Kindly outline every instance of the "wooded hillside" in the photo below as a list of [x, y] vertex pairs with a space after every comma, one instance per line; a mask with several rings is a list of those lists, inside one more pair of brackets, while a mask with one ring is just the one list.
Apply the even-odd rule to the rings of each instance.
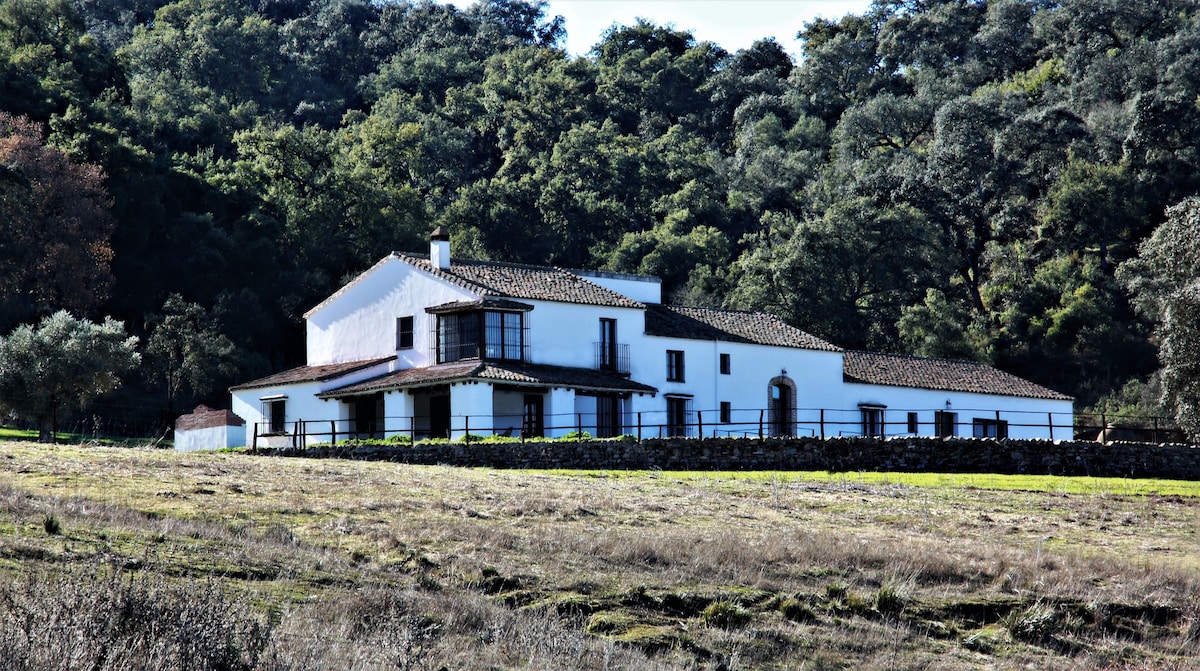
[[[165, 326], [148, 376], [126, 391], [135, 406], [223, 398], [225, 385], [303, 362], [301, 313], [391, 250], [421, 250], [437, 224], [451, 230], [456, 255], [660, 275], [674, 302], [764, 309], [841, 346], [983, 360], [1096, 405], [1153, 407], [1160, 310], [1134, 311], [1134, 301], [1156, 271], [1153, 262], [1119, 269], [1167, 218], [1166, 209], [1200, 192], [1200, 14], [1188, 0], [879, 0], [867, 14], [806, 25], [800, 63], [769, 39], [734, 54], [670, 27], [644, 23], [613, 28], [586, 58], [562, 51], [563, 23], [534, 2], [486, 0], [465, 11], [423, 0], [1, 0], [0, 22], [0, 335], [63, 308], [86, 317], [114, 316], [147, 343]], [[211, 347], [191, 372], [172, 367], [171, 328]]]

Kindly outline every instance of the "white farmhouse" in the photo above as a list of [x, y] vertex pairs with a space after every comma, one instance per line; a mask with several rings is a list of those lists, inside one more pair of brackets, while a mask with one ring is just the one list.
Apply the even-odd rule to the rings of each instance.
[[449, 236], [440, 228], [433, 233], [429, 256], [392, 253], [307, 313], [307, 365], [234, 387], [232, 411], [247, 421], [254, 444], [307, 444], [363, 437], [459, 438], [469, 434], [555, 437], [578, 431], [598, 436], [921, 435], [1040, 438], [1069, 438], [1073, 419], [1072, 398], [978, 363], [846, 351], [763, 313], [663, 305], [658, 278], [450, 258]]

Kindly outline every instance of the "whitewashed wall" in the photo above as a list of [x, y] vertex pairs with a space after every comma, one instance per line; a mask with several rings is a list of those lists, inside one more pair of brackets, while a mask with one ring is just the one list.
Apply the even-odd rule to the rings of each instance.
[[[907, 435], [907, 412], [918, 411], [919, 435], [935, 435], [934, 414], [937, 410], [957, 413], [957, 435], [970, 437], [972, 433], [972, 420], [976, 418], [991, 420], [1000, 419], [1009, 422], [1008, 433], [1010, 438], [1068, 439], [1072, 437], [1073, 405], [1070, 400], [1049, 400], [985, 394], [931, 390], [852, 383], [846, 383], [842, 388], [842, 407], [846, 409], [834, 421], [846, 423], [838, 429], [848, 435], [861, 435], [861, 429], [853, 424], [860, 420], [859, 404], [867, 403], [888, 406], [883, 410], [886, 435]], [[1051, 415], [1055, 426], [1051, 435]]]
[[[400, 368], [431, 366], [433, 316], [425, 312], [426, 307], [457, 301], [473, 300], [479, 297], [464, 289], [418, 269], [394, 257], [388, 257], [367, 271], [341, 294], [307, 313], [307, 359], [309, 365], [348, 362], [398, 355]], [[396, 351], [396, 319], [404, 316], [414, 316], [414, 345], [412, 349]]]
[[174, 436], [174, 447], [176, 451], [185, 452], [204, 450], [216, 450], [231, 447], [245, 446], [245, 426], [218, 426], [188, 430], [176, 430]]

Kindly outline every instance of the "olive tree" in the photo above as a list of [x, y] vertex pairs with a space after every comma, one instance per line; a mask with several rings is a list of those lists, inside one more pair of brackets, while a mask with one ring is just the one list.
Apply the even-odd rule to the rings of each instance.
[[1200, 245], [1200, 198], [1189, 198], [1167, 210], [1167, 220], [1139, 246], [1139, 255], [1118, 267], [1118, 278], [1132, 291], [1135, 308], [1156, 323], [1164, 401], [1173, 410], [1179, 424], [1194, 437], [1200, 437], [1200, 258], [1194, 252]]
[[0, 405], [16, 416], [37, 421], [40, 442], [54, 442], [58, 409], [68, 403], [82, 408], [97, 397], [113, 390], [120, 385], [120, 375], [139, 365], [140, 356], [136, 349], [138, 339], [127, 334], [123, 324], [110, 318], [98, 323], [76, 318], [66, 311], [59, 311], [45, 318], [36, 326], [21, 325], [6, 337], [0, 337]]

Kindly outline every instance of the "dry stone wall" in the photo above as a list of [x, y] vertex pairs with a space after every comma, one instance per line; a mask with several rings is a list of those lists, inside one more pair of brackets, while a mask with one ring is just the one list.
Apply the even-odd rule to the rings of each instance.
[[1075, 475], [1200, 479], [1200, 447], [1188, 444], [1102, 443], [1083, 441], [1010, 440], [914, 437], [882, 439], [856, 437], [823, 439], [802, 437], [756, 439], [746, 438], [606, 440], [571, 442], [457, 443], [390, 446], [339, 444], [335, 447], [259, 450], [263, 453], [293, 456], [382, 460], [419, 464], [508, 468], [628, 470], [653, 469], [699, 471], [741, 470], [911, 471]]

